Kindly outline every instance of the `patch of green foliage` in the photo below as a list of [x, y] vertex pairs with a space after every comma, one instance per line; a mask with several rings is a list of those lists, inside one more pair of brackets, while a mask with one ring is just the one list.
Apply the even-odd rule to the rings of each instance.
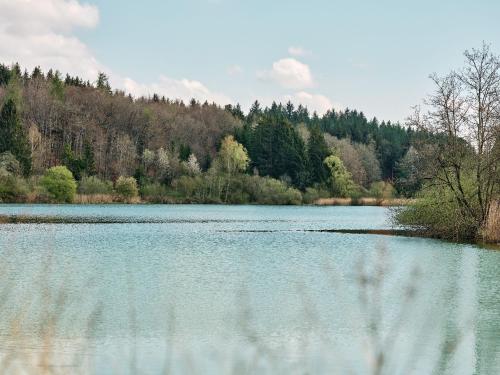
[[26, 183], [22, 177], [12, 173], [5, 169], [0, 166], [0, 202], [5, 203], [12, 203], [25, 201], [24, 200], [28, 191], [28, 187]]
[[368, 194], [371, 197], [379, 199], [388, 199], [393, 198], [395, 194], [395, 190], [392, 184], [388, 182], [380, 181], [379, 182], [375, 182], [371, 184]]
[[171, 196], [180, 202], [205, 203], [221, 203], [225, 201], [232, 204], [246, 204], [250, 203], [283, 205], [296, 204], [302, 204], [302, 195], [300, 191], [290, 186], [285, 182], [268, 177], [252, 176], [244, 174], [240, 174], [233, 176], [230, 192], [226, 192], [227, 186], [227, 175], [210, 174], [206, 174], [192, 177], [188, 176], [183, 176], [173, 182]]
[[356, 188], [351, 175], [347, 170], [339, 157], [334, 155], [331, 155], [324, 160], [324, 164], [329, 172], [329, 186], [334, 197], [349, 197], [355, 192]]
[[111, 181], [102, 180], [95, 176], [85, 176], [78, 182], [78, 193], [81, 194], [91, 195], [104, 194], [113, 194], [113, 185]]
[[47, 170], [40, 181], [40, 185], [46, 190], [52, 200], [59, 203], [69, 203], [73, 202], [77, 188], [77, 184], [70, 170], [64, 166], [56, 166]]
[[12, 99], [8, 99], [5, 104], [4, 104], [0, 113], [0, 153], [9, 152], [18, 160], [22, 168], [23, 174], [27, 177], [31, 172], [32, 163], [31, 154], [31, 148], [26, 134], [21, 124], [15, 101]]
[[166, 186], [157, 182], [147, 183], [141, 186], [140, 191], [141, 197], [149, 202], [156, 203], [168, 203], [170, 200], [168, 196], [168, 192]]
[[137, 197], [139, 193], [137, 182], [134, 177], [128, 177], [120, 176], [117, 180], [115, 184], [115, 190], [118, 195], [124, 199], [131, 199]]
[[318, 199], [325, 198], [329, 198], [331, 193], [320, 186], [315, 186], [317, 187], [310, 187], [306, 188], [306, 190], [303, 195], [303, 202], [306, 204], [311, 204], [315, 203]]
[[[443, 185], [431, 184], [423, 189], [417, 196], [416, 201], [411, 205], [397, 209], [395, 216], [395, 222], [399, 225], [407, 226], [415, 229], [424, 231], [429, 234], [435, 237], [453, 240], [475, 240], [481, 225], [475, 218], [464, 211], [462, 206], [458, 202], [455, 195], [450, 189]], [[472, 180], [468, 179], [464, 185], [467, 194], [473, 197], [473, 187]], [[477, 201], [471, 200], [472, 210], [479, 211], [479, 206]]]

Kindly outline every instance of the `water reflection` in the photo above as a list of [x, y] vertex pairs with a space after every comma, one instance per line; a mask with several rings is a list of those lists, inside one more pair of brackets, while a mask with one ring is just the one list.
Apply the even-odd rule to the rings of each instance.
[[[175, 220], [182, 222], [140, 224], [132, 223], [99, 225], [87, 224], [0, 225], [0, 263], [2, 267], [2, 297], [0, 326], [3, 352], [44, 353], [48, 344], [58, 354], [48, 362], [61, 368], [95, 369], [97, 373], [124, 373], [136, 369], [142, 373], [159, 373], [166, 366], [178, 373], [232, 373], [236, 368], [261, 373], [289, 373], [309, 369], [311, 373], [345, 372], [368, 373], [376, 366], [379, 352], [384, 351], [384, 373], [412, 373], [495, 374], [499, 364], [500, 349], [499, 254], [469, 245], [458, 245], [423, 239], [292, 231], [300, 228], [387, 228], [387, 210], [380, 208], [302, 208], [182, 206], [163, 208], [159, 206], [126, 206], [103, 211], [100, 216], [142, 217]], [[0, 206], [0, 214], [32, 211], [58, 214], [55, 207]], [[97, 215], [96, 208], [61, 206], [61, 215]], [[236, 232], [242, 228], [253, 230], [294, 229], [286, 232]], [[382, 266], [383, 282], [376, 283], [377, 277]], [[387, 345], [394, 333], [395, 325], [398, 332], [391, 345]], [[361, 296], [364, 287], [368, 295], [364, 302]]]

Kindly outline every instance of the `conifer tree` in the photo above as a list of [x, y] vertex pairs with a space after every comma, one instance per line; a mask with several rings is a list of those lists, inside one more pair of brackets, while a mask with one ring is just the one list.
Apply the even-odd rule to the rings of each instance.
[[11, 76], [11, 72], [9, 68], [6, 66], [2, 64], [0, 64], [0, 86], [8, 84]]
[[96, 83], [97, 88], [107, 93], [111, 94], [111, 87], [109, 83], [109, 79], [105, 73], [101, 72], [98, 74], [97, 85]]
[[324, 183], [328, 179], [329, 175], [328, 171], [323, 161], [330, 155], [330, 151], [322, 133], [318, 125], [310, 127], [310, 136], [308, 142], [308, 146], [307, 150], [311, 173], [311, 182], [316, 183]]
[[0, 114], [0, 153], [7, 152], [11, 152], [21, 164], [24, 175], [28, 176], [31, 172], [31, 148], [27, 136], [22, 127], [17, 111], [16, 105], [14, 99], [8, 99], [4, 105]]
[[259, 172], [263, 176], [270, 176], [276, 178], [288, 177], [296, 187], [302, 188], [306, 186], [308, 180], [307, 171], [307, 159], [304, 142], [293, 126], [289, 123], [283, 115], [276, 115], [268, 114], [263, 117], [256, 127], [252, 135], [250, 154], [253, 165]]
[[92, 146], [91, 143], [86, 140], [84, 144], [83, 161], [83, 163], [86, 175], [91, 176], [95, 175], [96, 173], [95, 160], [94, 155], [94, 151]]

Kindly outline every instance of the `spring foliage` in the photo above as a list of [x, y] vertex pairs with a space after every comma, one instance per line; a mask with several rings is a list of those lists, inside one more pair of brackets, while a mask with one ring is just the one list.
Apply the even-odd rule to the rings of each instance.
[[72, 173], [64, 166], [56, 166], [48, 169], [42, 178], [40, 184], [47, 192], [53, 201], [61, 203], [69, 203], [73, 202], [76, 193], [77, 185]]

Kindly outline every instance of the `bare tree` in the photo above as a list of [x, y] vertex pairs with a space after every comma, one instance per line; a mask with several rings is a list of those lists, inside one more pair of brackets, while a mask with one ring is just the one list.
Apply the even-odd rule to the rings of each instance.
[[[474, 218], [479, 228], [486, 222], [493, 200], [499, 192], [500, 153], [499, 149], [500, 117], [500, 57], [493, 54], [488, 45], [483, 44], [482, 48], [464, 52], [466, 66], [441, 78], [435, 74], [431, 76], [435, 86], [435, 91], [425, 102], [431, 109], [422, 115], [418, 107], [410, 121], [410, 125], [414, 125], [430, 133], [440, 141], [432, 148], [427, 147], [428, 160], [433, 161], [428, 178], [450, 189], [464, 215]], [[472, 179], [472, 189], [468, 185]]]

